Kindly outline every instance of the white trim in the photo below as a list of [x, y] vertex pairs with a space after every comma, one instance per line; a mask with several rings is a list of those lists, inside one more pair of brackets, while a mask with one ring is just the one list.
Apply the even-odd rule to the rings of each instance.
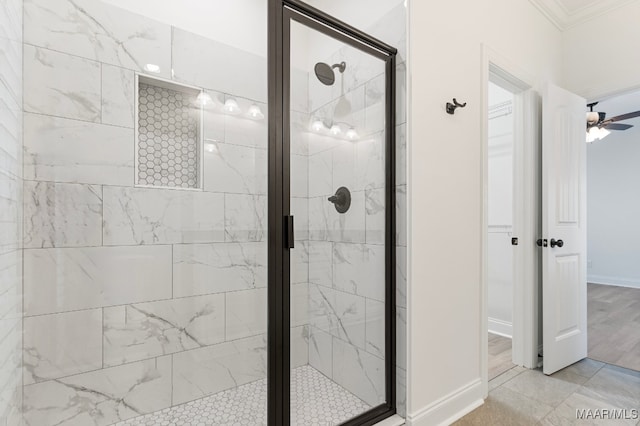
[[481, 378], [475, 380], [411, 414], [407, 414], [406, 424], [412, 426], [446, 426], [451, 424], [477, 408], [484, 403]]
[[587, 275], [587, 282], [595, 284], [615, 286], [631, 288], [636, 288], [640, 289], [640, 279], [629, 278], [597, 275]]
[[492, 334], [498, 335], [503, 337], [512, 338], [513, 334], [513, 323], [494, 318], [488, 318], [488, 332]]
[[482, 60], [481, 133], [482, 137], [481, 152], [481, 201], [481, 276], [480, 343], [482, 387], [484, 396], [488, 395], [488, 314], [488, 167], [489, 149], [488, 120], [489, 115], [488, 94], [489, 80], [514, 93], [514, 190], [514, 235], [520, 239], [521, 243], [514, 252], [514, 314], [512, 327], [513, 347], [512, 360], [514, 364], [535, 369], [537, 362], [537, 321], [537, 252], [533, 243], [539, 219], [533, 200], [538, 196], [536, 161], [535, 151], [539, 146], [539, 126], [537, 97], [533, 93], [534, 80], [528, 72], [524, 71], [483, 43], [482, 48]]

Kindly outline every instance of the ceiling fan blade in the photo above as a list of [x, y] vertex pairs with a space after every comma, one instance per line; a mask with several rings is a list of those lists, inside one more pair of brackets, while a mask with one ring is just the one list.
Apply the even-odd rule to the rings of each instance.
[[625, 124], [619, 123], [611, 123], [603, 126], [602, 127], [608, 130], [626, 130], [634, 126], [632, 125]]
[[605, 121], [610, 122], [614, 122], [626, 120], [637, 117], [640, 117], [640, 111], [636, 111], [634, 112], [628, 113], [609, 118]]

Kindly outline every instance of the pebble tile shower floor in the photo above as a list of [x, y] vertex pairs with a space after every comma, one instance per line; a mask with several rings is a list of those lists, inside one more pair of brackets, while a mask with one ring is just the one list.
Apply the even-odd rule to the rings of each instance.
[[[201, 399], [146, 415], [133, 418], [116, 424], [116, 426], [132, 425], [137, 426], [183, 425], [188, 426], [218, 426], [245, 425], [249, 426], [266, 425], [266, 412], [267, 386], [266, 379], [258, 381], [212, 395]], [[370, 409], [371, 407], [351, 393], [310, 366], [304, 366], [292, 370], [292, 383], [291, 404], [293, 408], [291, 424], [301, 426], [326, 426], [339, 424]]]

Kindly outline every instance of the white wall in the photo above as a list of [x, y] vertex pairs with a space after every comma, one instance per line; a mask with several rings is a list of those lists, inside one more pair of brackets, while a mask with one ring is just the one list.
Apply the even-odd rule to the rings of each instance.
[[636, 119], [636, 126], [624, 132], [614, 132], [604, 140], [587, 145], [587, 168], [588, 182], [587, 186], [588, 218], [588, 259], [590, 263], [588, 269], [588, 282], [628, 286], [640, 288], [640, 226], [637, 221], [640, 216], [640, 166], [640, 119]]
[[511, 240], [513, 233], [513, 153], [514, 135], [513, 94], [495, 84], [490, 82], [488, 90], [489, 119], [488, 126], [488, 274], [488, 303], [489, 331], [506, 336], [512, 336], [513, 309], [513, 276], [514, 256]]
[[636, 1], [564, 31], [563, 44], [564, 51], [563, 60], [565, 88], [589, 99], [595, 99], [599, 96], [608, 95], [627, 89], [640, 87], [640, 63], [637, 52], [637, 42], [640, 38], [640, 1]]
[[[410, 2], [410, 87], [409, 202], [409, 309], [409, 378], [408, 421], [414, 425], [435, 425], [451, 420], [479, 404], [482, 397], [481, 378], [485, 366], [481, 365], [481, 347], [486, 338], [481, 332], [481, 236], [484, 231], [481, 224], [482, 201], [482, 116], [482, 63], [481, 44], [486, 44], [540, 81], [547, 79], [558, 82], [561, 74], [561, 33], [526, 0], [466, 1], [462, 10], [458, 2], [439, 2], [436, 10], [431, 2], [416, 1]], [[452, 116], [445, 113], [444, 106], [453, 96], [469, 105]]]

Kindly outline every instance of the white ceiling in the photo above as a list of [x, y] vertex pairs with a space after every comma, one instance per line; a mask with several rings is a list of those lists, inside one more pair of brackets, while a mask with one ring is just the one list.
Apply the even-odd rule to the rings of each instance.
[[530, 0], [552, 23], [562, 30], [587, 21], [597, 16], [637, 0]]

